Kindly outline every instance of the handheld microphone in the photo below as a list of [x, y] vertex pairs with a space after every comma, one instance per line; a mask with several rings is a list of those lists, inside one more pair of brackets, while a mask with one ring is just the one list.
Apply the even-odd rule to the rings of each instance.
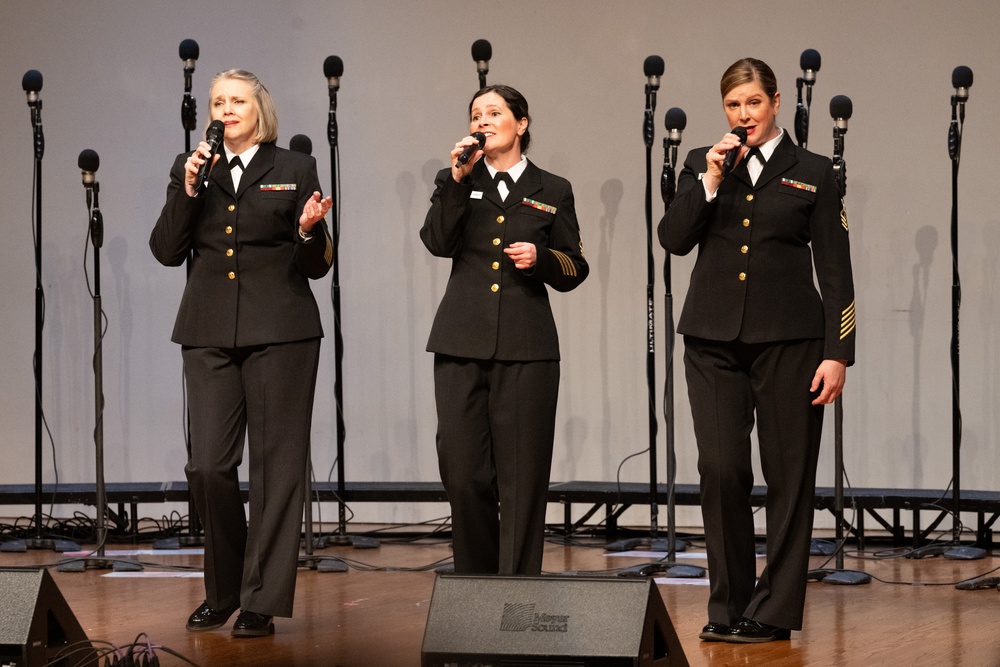
[[340, 84], [340, 78], [343, 74], [344, 68], [342, 58], [332, 55], [325, 58], [323, 66], [324, 74], [327, 78], [329, 88], [332, 94], [339, 90]]
[[78, 161], [78, 166], [81, 170], [82, 174], [82, 182], [86, 190], [87, 204], [89, 210], [91, 206], [92, 193], [96, 182], [95, 173], [99, 167], [100, 162], [98, 154], [91, 149], [85, 149], [79, 154]]
[[200, 166], [196, 176], [195, 191], [195, 196], [199, 196], [207, 189], [209, 176], [216, 156], [219, 152], [219, 149], [223, 142], [225, 128], [224, 123], [220, 120], [213, 120], [206, 131], [205, 141], [210, 146], [210, 155], [204, 164]]
[[463, 165], [467, 163], [475, 152], [484, 148], [486, 141], [486, 136], [481, 132], [472, 132], [471, 137], [479, 143], [465, 147], [462, 153], [457, 157], [457, 165]]
[[195, 69], [195, 64], [200, 54], [199, 44], [194, 39], [184, 39], [179, 46], [179, 56], [184, 62], [184, 68], [186, 73], [192, 73]]
[[728, 150], [725, 156], [723, 164], [723, 178], [727, 177], [735, 165], [740, 153], [742, 146], [746, 144], [747, 138], [747, 132], [745, 127], [738, 126], [733, 128], [730, 132], [739, 138], [741, 145]]
[[663, 58], [657, 55], [651, 55], [646, 58], [643, 65], [644, 73], [647, 77], [649, 87], [653, 90], [658, 90], [660, 83], [660, 77], [664, 74], [665, 66]]
[[22, 87], [27, 96], [27, 102], [29, 106], [34, 107], [39, 105], [39, 96], [38, 94], [42, 87], [43, 83], [43, 78], [41, 73], [37, 70], [29, 70], [23, 75], [22, 82]]
[[482, 83], [485, 84], [485, 76], [489, 71], [489, 62], [492, 56], [492, 47], [489, 41], [482, 39], [478, 39], [471, 45], [471, 51], [472, 59], [476, 62], [477, 72], [479, 73]]
[[307, 135], [301, 134], [296, 134], [289, 140], [289, 148], [290, 150], [308, 155], [311, 155], [312, 151], [312, 144], [311, 140]]

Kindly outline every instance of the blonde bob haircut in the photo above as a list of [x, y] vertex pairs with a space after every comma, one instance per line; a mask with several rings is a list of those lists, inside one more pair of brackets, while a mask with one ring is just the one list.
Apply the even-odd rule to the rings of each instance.
[[[217, 83], [222, 80], [237, 80], [246, 82], [251, 87], [252, 95], [256, 104], [258, 113], [258, 120], [255, 137], [255, 142], [259, 144], [276, 142], [278, 137], [278, 119], [272, 97], [267, 89], [254, 74], [242, 69], [229, 69], [218, 74], [213, 78], [210, 90], [214, 90]], [[209, 111], [209, 124], [211, 121], [211, 111]], [[209, 104], [211, 106], [211, 92]]]

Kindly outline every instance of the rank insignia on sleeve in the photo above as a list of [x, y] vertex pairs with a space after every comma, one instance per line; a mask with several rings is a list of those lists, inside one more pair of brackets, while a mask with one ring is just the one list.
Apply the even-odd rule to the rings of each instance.
[[856, 323], [855, 304], [853, 301], [847, 308], [843, 309], [842, 313], [840, 331], [840, 339], [842, 340], [852, 333], [855, 329]]
[[789, 186], [798, 189], [810, 192], [814, 194], [817, 190], [816, 186], [786, 178], [782, 178], [781, 183], [783, 185]]
[[260, 184], [260, 191], [297, 191], [297, 184], [292, 183], [290, 184]]
[[563, 252], [553, 249], [549, 249], [559, 262], [563, 275], [568, 276], [575, 277], [577, 273], [576, 265], [570, 257]]
[[841, 224], [845, 231], [849, 231], [848, 222], [846, 213], [846, 209], [842, 208], [840, 214], [840, 218]]
[[539, 210], [552, 214], [556, 214], [557, 208], [553, 206], [542, 203], [528, 198], [523, 198], [522, 204], [526, 205]]

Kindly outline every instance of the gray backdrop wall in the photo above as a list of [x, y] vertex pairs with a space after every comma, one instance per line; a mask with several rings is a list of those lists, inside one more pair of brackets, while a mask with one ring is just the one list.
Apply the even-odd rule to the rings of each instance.
[[[513, 0], [501, 3], [298, 0], [39, 2], [3, 2], [0, 150], [2, 329], [0, 425], [0, 483], [31, 483], [34, 469], [32, 159], [29, 113], [18, 81], [29, 68], [42, 71], [45, 139], [43, 224], [44, 408], [54, 444], [45, 446], [45, 481], [93, 481], [92, 305], [84, 278], [92, 265], [77, 155], [84, 147], [97, 150], [106, 238], [102, 256], [106, 470], [109, 482], [183, 480], [181, 359], [169, 336], [184, 281], [184, 270], [161, 267], [150, 256], [147, 239], [164, 200], [169, 164], [185, 145], [179, 114], [184, 82], [177, 44], [189, 37], [201, 44], [193, 91], [204, 118], [210, 77], [229, 66], [253, 70], [271, 90], [278, 104], [281, 146], [296, 132], [312, 137], [324, 185], [330, 182], [324, 57], [336, 53], [346, 64], [340, 94], [344, 384], [348, 480], [437, 480], [431, 360], [423, 345], [450, 266], [426, 252], [418, 238], [436, 170], [445, 165], [451, 145], [467, 133], [466, 106], [478, 83], [469, 45], [478, 37], [493, 44], [489, 81], [514, 84], [528, 97], [534, 119], [531, 159], [572, 181], [592, 275], [578, 291], [553, 297], [564, 357], [553, 480], [615, 480], [621, 460], [646, 446], [644, 152], [641, 134], [645, 56], [659, 53], [667, 62], [658, 99], [654, 171], [662, 164], [663, 114], [672, 105], [688, 112], [681, 152], [716, 141], [725, 128], [717, 84], [724, 67], [745, 54], [763, 58], [775, 68], [783, 94], [782, 123], [791, 128], [800, 52], [815, 47], [823, 57], [815, 88], [810, 150], [831, 155], [830, 97], [846, 93], [855, 103], [847, 139], [848, 207], [858, 299], [859, 363], [848, 372], [844, 448], [853, 485], [945, 489], [951, 477], [951, 332], [950, 167], [946, 144], [952, 69], [963, 64], [974, 69], [960, 181], [960, 254], [963, 285], [962, 324], [963, 488], [997, 488], [1000, 438], [997, 239], [1000, 217], [992, 204], [995, 186], [1000, 6], [980, 0], [905, 2], [765, 0], [750, 7], [738, 2]], [[327, 477], [334, 460], [332, 339], [326, 339], [316, 402], [313, 458], [319, 479]], [[678, 351], [676, 447], [680, 482], [697, 482], [695, 449]], [[361, 520], [407, 521], [447, 514], [447, 507], [375, 506], [353, 508]], [[693, 256], [673, 260], [675, 317], [685, 294]], [[658, 384], [664, 377], [663, 281], [657, 268]], [[833, 483], [832, 414], [829, 410], [819, 484]], [[646, 457], [631, 458], [619, 471], [624, 481], [648, 480]], [[313, 283], [328, 332], [332, 331], [329, 278]], [[698, 513], [684, 509], [681, 524], [698, 524]], [[627, 515], [642, 525], [648, 514], [638, 508]]]

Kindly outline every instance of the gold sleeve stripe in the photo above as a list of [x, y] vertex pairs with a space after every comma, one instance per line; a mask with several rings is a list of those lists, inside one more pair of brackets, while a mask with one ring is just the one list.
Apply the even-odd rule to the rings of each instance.
[[840, 339], [842, 340], [853, 332], [856, 326], [856, 321], [855, 304], [853, 301], [848, 307], [842, 311], [841, 328], [840, 326], [841, 334]]
[[324, 260], [328, 266], [332, 265], [333, 257], [333, 246], [331, 238], [328, 235], [324, 234], [325, 239], [326, 243], [324, 255]]
[[567, 276], [571, 276], [575, 277], [577, 274], [577, 269], [572, 259], [567, 255], [561, 251], [550, 249], [550, 250], [558, 260], [561, 266], [563, 274]]
[[846, 209], [842, 208], [840, 216], [841, 223], [845, 231], [849, 231], [848, 220], [847, 221]]

